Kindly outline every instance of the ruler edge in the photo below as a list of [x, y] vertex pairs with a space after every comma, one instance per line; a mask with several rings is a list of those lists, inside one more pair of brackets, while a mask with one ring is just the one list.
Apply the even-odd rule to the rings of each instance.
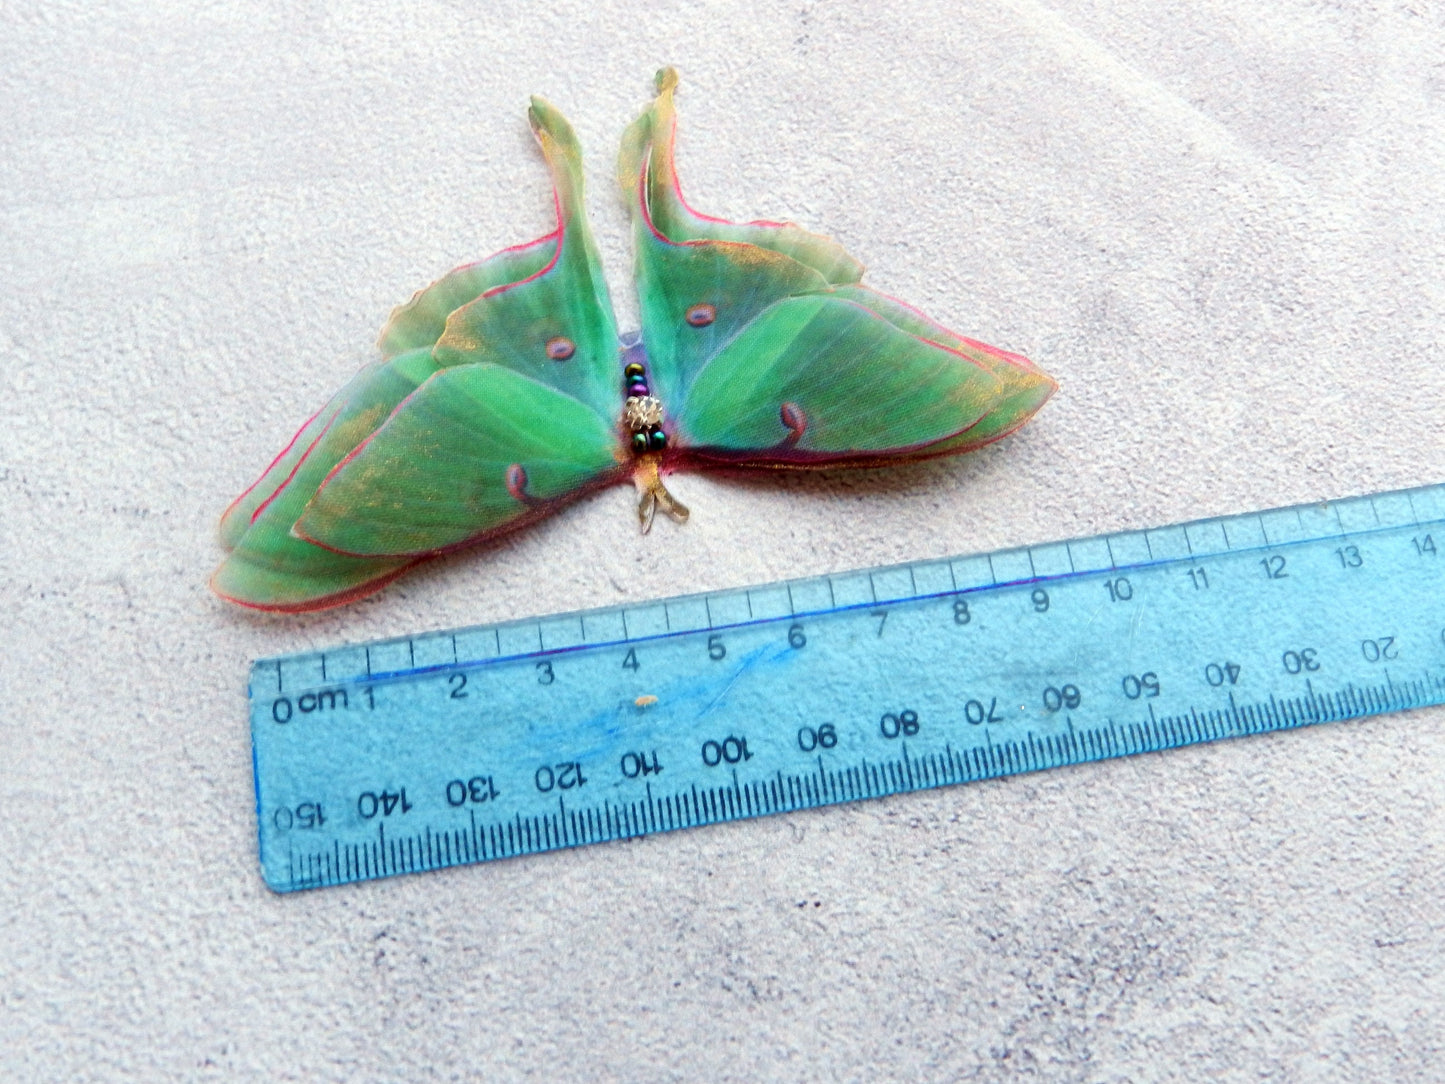
[[[1392, 523], [1328, 534], [1240, 547], [1207, 553], [1112, 564], [1104, 568], [1039, 575], [873, 601], [838, 605], [728, 623], [580, 643], [483, 658], [453, 661], [328, 680], [282, 691], [293, 694], [344, 684], [350, 685], [391, 683], [448, 672], [460, 672], [533, 658], [547, 658], [578, 652], [821, 616], [872, 607], [901, 604], [1074, 579], [1113, 572], [1123, 572], [1207, 559], [1221, 554], [1238, 555], [1399, 530], [1407, 526], [1422, 528], [1445, 523], [1445, 514], [1420, 521], [1411, 501], [1412, 523]], [[783, 588], [798, 584], [825, 582], [841, 576], [901, 570], [1010, 553], [1025, 553], [1043, 547], [1144, 535], [1154, 531], [1177, 529], [1187, 532], [1190, 526], [1346, 505], [1445, 489], [1445, 482], [1349, 496], [1104, 533], [1046, 540], [1022, 546], [921, 558], [863, 569], [852, 568], [733, 587], [641, 600], [634, 608], [660, 606], [755, 590]], [[580, 609], [538, 614], [506, 621], [431, 630], [408, 635], [339, 643], [323, 650], [311, 649], [252, 659], [247, 686], [247, 701], [256, 699], [255, 679], [263, 669], [287, 662], [324, 657], [328, 652], [352, 651], [412, 643], [419, 640], [537, 626], [542, 622], [626, 610], [629, 605], [616, 603]]]

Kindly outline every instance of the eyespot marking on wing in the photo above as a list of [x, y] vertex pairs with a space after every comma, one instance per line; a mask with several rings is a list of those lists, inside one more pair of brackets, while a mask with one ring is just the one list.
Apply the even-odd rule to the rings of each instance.
[[524, 504], [531, 505], [537, 503], [535, 498], [527, 493], [528, 477], [525, 469], [520, 463], [514, 463], [508, 466], [505, 475], [505, 482], [508, 493], [515, 499]]
[[710, 325], [716, 320], [717, 314], [715, 306], [703, 302], [692, 306], [686, 311], [685, 319], [688, 324], [695, 328], [702, 328]]
[[790, 402], [784, 402], [780, 409], [780, 419], [783, 425], [789, 430], [789, 434], [783, 442], [785, 446], [790, 447], [795, 446], [803, 435], [807, 427], [807, 417], [797, 404]]
[[548, 358], [555, 361], [564, 361], [570, 359], [575, 353], [576, 347], [573, 341], [563, 336], [557, 336], [547, 341], [545, 349]]

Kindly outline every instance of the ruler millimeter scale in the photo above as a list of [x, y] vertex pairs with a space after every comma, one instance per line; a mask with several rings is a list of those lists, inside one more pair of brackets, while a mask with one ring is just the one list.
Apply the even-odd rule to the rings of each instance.
[[1173, 526], [464, 629], [255, 662], [250, 694], [261, 867], [276, 892], [325, 886], [625, 838], [1445, 702], [1445, 484]]

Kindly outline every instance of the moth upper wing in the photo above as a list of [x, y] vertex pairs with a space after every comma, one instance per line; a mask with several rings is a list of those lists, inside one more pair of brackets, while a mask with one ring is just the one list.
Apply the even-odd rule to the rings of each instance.
[[622, 399], [618, 336], [601, 264], [585, 215], [580, 150], [570, 124], [542, 99], [533, 98], [528, 117], [553, 174], [558, 220], [557, 244], [549, 262], [528, 278], [488, 290], [449, 314], [433, 352], [440, 366], [487, 364], [505, 366], [585, 403], [604, 416], [617, 417]]
[[479, 363], [440, 370], [397, 408], [392, 417], [333, 470], [296, 523], [295, 533], [326, 548], [357, 556], [425, 555], [464, 545], [548, 513], [558, 504], [620, 477], [616, 423], [587, 405], [539, 381], [502, 366]]
[[857, 283], [865, 268], [835, 241], [786, 222], [757, 221], [738, 224], [696, 212], [683, 198], [676, 173], [674, 154], [676, 127], [674, 94], [679, 78], [673, 68], [659, 70], [655, 80], [657, 96], [651, 105], [625, 132], [618, 164], [618, 180], [628, 201], [644, 206], [657, 232], [674, 242], [703, 241], [730, 241], [754, 245], [790, 257], [817, 272], [830, 284]]
[[422, 347], [431, 348], [441, 336], [450, 314], [490, 290], [530, 278], [545, 268], [554, 260], [558, 243], [558, 231], [554, 231], [535, 241], [503, 250], [482, 261], [456, 268], [393, 310], [378, 339], [378, 346], [387, 358], [404, 351]]
[[[705, 363], [771, 305], [782, 299], [826, 291], [829, 287], [820, 274], [790, 258], [764, 248], [737, 242], [705, 242], [673, 243], [646, 226], [637, 231], [637, 280], [649, 380], [670, 414], [677, 417], [688, 396], [690, 385]], [[700, 327], [688, 322], [688, 314], [699, 305], [706, 305], [711, 319]]]
[[[263, 475], [222, 517], [221, 539], [231, 552], [211, 580], [217, 594], [244, 605], [277, 610], [315, 609], [344, 602], [376, 589], [424, 555], [453, 545], [458, 531], [437, 531], [439, 520], [459, 524], [455, 508], [411, 532], [381, 531], [394, 552], [379, 554], [374, 538], [362, 556], [301, 538], [295, 525], [328, 479], [342, 482], [312, 517], [312, 537], [325, 541], [344, 496], [354, 492], [360, 473], [336, 469], [345, 460], [368, 465], [371, 494], [387, 490], [377, 470], [401, 468], [382, 452], [400, 447], [399, 438], [427, 411], [438, 407], [440, 390], [413, 397], [436, 373], [454, 366], [499, 367], [564, 401], [553, 411], [546, 396], [523, 390], [516, 399], [536, 409], [505, 424], [537, 424], [549, 438], [558, 419], [591, 434], [620, 408], [615, 325], [582, 207], [580, 152], [567, 121], [536, 98], [528, 115], [553, 175], [559, 224], [551, 235], [451, 273], [394, 311], [380, 341], [388, 360], [365, 369], [308, 422]], [[538, 501], [550, 468], [543, 463], [519, 490], [523, 512], [483, 502], [476, 505], [467, 538], [517, 525], [546, 508], [553, 492]], [[590, 454], [582, 459], [605, 474], [621, 437], [609, 430], [609, 459]], [[366, 456], [352, 454], [389, 421], [393, 432]], [[455, 457], [440, 456], [432, 469], [435, 478], [455, 478]], [[493, 425], [498, 413], [486, 402], [474, 409], [473, 425]], [[450, 391], [452, 407], [463, 402], [466, 380], [437, 386]], [[588, 420], [575, 421], [571, 405], [581, 401]], [[511, 393], [517, 389], [493, 376], [491, 385]], [[414, 480], [418, 467], [412, 463], [401, 473]]]
[[449, 316], [476, 299], [512, 285], [543, 277], [558, 264], [558, 248], [566, 238], [576, 243], [565, 259], [580, 261], [589, 279], [581, 287], [610, 314], [610, 304], [596, 260], [595, 246], [587, 232], [581, 200], [582, 190], [581, 162], [575, 134], [560, 113], [540, 98], [534, 98], [528, 115], [553, 175], [558, 220], [556, 229], [533, 242], [504, 249], [483, 261], [458, 267], [394, 309], [377, 343], [385, 356], [421, 346], [433, 347], [444, 334]]
[[834, 242], [794, 227], [757, 223], [740, 226], [697, 215], [680, 198], [673, 162], [675, 72], [659, 73], [657, 99], [629, 130], [619, 159], [619, 180], [633, 209], [637, 250], [637, 277], [649, 371], [671, 417], [675, 446], [695, 456], [762, 465], [874, 462], [967, 450], [1021, 425], [1054, 389], [1054, 382], [1025, 359], [957, 336], [904, 305], [857, 284], [863, 269]]

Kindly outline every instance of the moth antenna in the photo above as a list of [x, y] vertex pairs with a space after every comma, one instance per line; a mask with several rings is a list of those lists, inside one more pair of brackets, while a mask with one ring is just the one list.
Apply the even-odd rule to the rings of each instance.
[[644, 490], [641, 495], [638, 510], [641, 527], [641, 533], [646, 534], [650, 533], [654, 518], [657, 504], [655, 494], [650, 490]]
[[662, 482], [659, 471], [660, 457], [656, 455], [639, 456], [633, 476], [634, 483], [640, 495], [639, 506], [639, 517], [644, 535], [650, 531], [656, 512], [659, 508], [678, 523], [685, 523], [691, 514], [686, 507], [674, 498]]
[[657, 505], [679, 524], [686, 523], [690, 515], [689, 509], [680, 502], [676, 500], [673, 495], [658, 481]]

